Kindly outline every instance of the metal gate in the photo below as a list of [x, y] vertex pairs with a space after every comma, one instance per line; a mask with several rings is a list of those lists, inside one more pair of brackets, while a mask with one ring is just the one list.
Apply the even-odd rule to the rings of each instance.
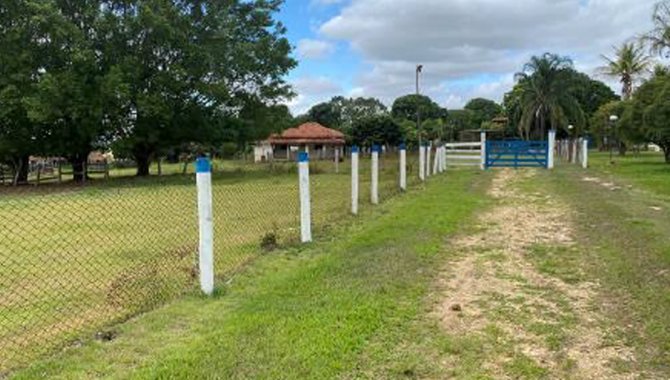
[[547, 141], [523, 141], [519, 140], [503, 141], [492, 141], [488, 140], [485, 145], [485, 167], [512, 167], [516, 168], [521, 167], [548, 167], [548, 160], [549, 150]]

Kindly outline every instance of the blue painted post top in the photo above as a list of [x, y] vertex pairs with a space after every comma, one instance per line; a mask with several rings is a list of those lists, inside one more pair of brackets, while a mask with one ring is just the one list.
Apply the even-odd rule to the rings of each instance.
[[372, 152], [380, 153], [379, 152], [381, 151], [381, 147], [380, 146], [375, 144], [375, 145], [372, 146]]
[[351, 147], [351, 153], [358, 153], [359, 151], [359, 147], [355, 145]]
[[399, 149], [402, 150], [406, 150], [406, 145], [405, 143], [401, 143], [400, 145], [399, 143]]
[[309, 154], [306, 152], [299, 152], [298, 157], [298, 162], [309, 162]]
[[195, 163], [196, 173], [207, 173], [211, 172], [211, 163], [208, 157], [198, 157]]

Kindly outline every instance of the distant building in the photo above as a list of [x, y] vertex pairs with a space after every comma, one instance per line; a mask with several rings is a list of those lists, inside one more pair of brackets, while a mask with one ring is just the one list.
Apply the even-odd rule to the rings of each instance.
[[330, 160], [335, 158], [336, 154], [340, 157], [343, 157], [343, 148], [345, 144], [345, 137], [343, 133], [339, 131], [325, 127], [315, 122], [310, 122], [301, 125], [295, 128], [290, 128], [284, 131], [280, 134], [272, 134], [267, 140], [258, 142], [254, 148], [254, 158], [255, 162], [260, 162], [272, 160], [296, 160], [298, 152], [302, 150], [307, 151], [310, 155], [310, 159], [315, 160]]

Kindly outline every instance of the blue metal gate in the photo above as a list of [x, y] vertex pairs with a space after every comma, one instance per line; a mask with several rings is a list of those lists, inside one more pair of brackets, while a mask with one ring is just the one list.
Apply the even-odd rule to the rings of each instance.
[[548, 167], [548, 156], [549, 150], [547, 141], [530, 141], [512, 140], [510, 141], [486, 141], [485, 148], [485, 167], [512, 167], [516, 168], [521, 167]]

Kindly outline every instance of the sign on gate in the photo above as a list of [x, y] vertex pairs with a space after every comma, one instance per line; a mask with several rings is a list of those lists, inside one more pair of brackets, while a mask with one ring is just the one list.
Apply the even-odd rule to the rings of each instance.
[[548, 167], [548, 160], [549, 150], [547, 141], [523, 141], [519, 140], [503, 141], [495, 141], [487, 140], [485, 152], [485, 167], [512, 167], [516, 168], [521, 167]]

